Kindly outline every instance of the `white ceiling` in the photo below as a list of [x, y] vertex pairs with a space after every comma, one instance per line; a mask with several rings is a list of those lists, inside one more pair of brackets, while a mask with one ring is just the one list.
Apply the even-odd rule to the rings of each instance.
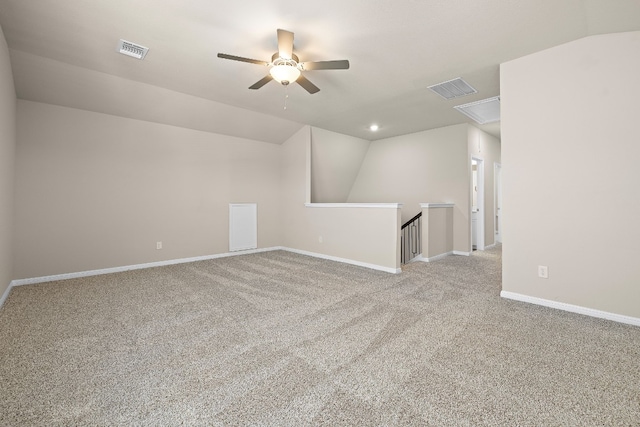
[[[325, 0], [321, 1], [271, 0], [0, 0], [0, 21], [11, 55], [16, 91], [19, 98], [271, 142], [279, 144], [305, 124], [371, 140], [471, 121], [452, 106], [499, 95], [499, 63], [589, 35], [640, 30], [640, 0]], [[218, 52], [269, 61], [276, 49], [276, 28], [282, 28], [295, 33], [294, 51], [302, 61], [349, 59], [350, 70], [308, 71], [304, 75], [322, 90], [311, 96], [297, 84], [286, 88], [273, 82], [256, 91], [247, 88], [268, 73], [266, 67], [216, 58]], [[446, 101], [426, 87], [460, 76], [478, 90], [477, 94]], [[143, 62], [115, 52], [120, 38], [151, 48]], [[499, 123], [479, 127], [499, 136]], [[375, 134], [367, 129], [373, 122], [381, 127]]]

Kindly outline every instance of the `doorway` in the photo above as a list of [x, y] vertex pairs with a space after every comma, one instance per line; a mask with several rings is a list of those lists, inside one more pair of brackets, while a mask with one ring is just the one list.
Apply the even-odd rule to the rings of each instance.
[[484, 213], [485, 209], [484, 202], [484, 159], [477, 157], [472, 157], [471, 160], [471, 211], [471, 250], [485, 250], [484, 227]]

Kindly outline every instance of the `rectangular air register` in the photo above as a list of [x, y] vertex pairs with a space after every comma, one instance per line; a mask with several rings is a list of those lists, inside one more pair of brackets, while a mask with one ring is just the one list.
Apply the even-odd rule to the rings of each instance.
[[453, 107], [460, 112], [466, 115], [475, 121], [480, 124], [485, 124], [495, 122], [500, 120], [500, 96], [489, 98], [462, 105]]
[[118, 46], [119, 53], [136, 58], [141, 60], [145, 57], [148, 52], [149, 48], [121, 39], [120, 40]]
[[457, 78], [451, 80], [427, 87], [431, 90], [446, 99], [451, 99], [472, 94], [477, 93], [477, 90], [471, 86], [465, 81], [461, 78]]

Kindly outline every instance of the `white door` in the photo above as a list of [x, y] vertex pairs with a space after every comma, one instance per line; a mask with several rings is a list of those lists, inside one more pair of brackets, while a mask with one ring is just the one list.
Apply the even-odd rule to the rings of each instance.
[[495, 240], [497, 244], [502, 242], [501, 236], [502, 232], [502, 180], [501, 163], [494, 163], [495, 194]]

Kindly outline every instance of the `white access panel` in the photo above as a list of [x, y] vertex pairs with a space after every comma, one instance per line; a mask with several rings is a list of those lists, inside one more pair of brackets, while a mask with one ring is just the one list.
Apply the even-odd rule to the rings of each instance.
[[257, 248], [257, 204], [229, 204], [229, 216], [230, 220], [229, 229], [229, 250], [230, 252]]

